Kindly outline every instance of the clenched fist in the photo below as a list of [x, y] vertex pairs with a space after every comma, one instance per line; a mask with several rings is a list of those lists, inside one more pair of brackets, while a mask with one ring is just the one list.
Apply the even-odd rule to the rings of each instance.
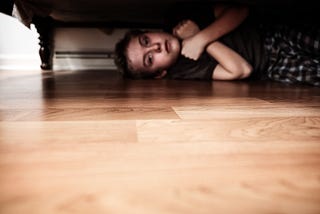
[[173, 35], [174, 35], [179, 38], [183, 40], [184, 39], [191, 37], [198, 33], [200, 30], [197, 24], [191, 20], [183, 20], [175, 27], [174, 27], [173, 31]]
[[197, 35], [200, 31], [199, 27], [196, 23], [191, 20], [184, 20], [179, 23], [173, 30], [173, 35], [174, 35], [182, 40], [182, 45], [181, 54], [186, 57], [195, 60], [197, 60], [200, 56], [204, 50], [205, 46], [205, 45], [200, 36], [201, 35]]

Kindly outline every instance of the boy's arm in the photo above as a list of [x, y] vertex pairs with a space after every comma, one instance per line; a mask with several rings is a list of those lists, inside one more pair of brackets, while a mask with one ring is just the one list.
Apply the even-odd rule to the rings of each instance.
[[183, 40], [182, 49], [181, 53], [186, 57], [195, 60], [197, 60], [207, 45], [223, 36], [224, 35], [232, 31], [238, 27], [247, 17], [249, 13], [248, 7], [244, 6], [237, 5], [233, 6], [228, 6], [221, 4], [217, 4], [214, 8], [214, 12], [216, 19], [215, 21], [205, 28], [197, 33], [193, 36]]
[[218, 63], [213, 72], [212, 79], [219, 80], [230, 80], [243, 79], [247, 77], [251, 74], [252, 70], [252, 66], [241, 56], [236, 52], [220, 42], [216, 41], [207, 46], [206, 51], [214, 58], [215, 58]]

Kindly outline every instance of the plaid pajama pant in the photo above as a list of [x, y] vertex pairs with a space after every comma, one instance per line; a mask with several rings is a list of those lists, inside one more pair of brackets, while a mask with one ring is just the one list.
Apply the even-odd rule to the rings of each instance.
[[269, 55], [269, 60], [267, 74], [269, 79], [286, 83], [301, 83], [316, 86], [320, 86], [320, 28], [314, 27], [303, 27], [275, 26], [271, 29], [266, 28], [266, 33], [265, 46]]

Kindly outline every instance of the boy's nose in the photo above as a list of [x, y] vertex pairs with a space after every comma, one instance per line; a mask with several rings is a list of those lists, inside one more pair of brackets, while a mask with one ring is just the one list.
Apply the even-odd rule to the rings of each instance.
[[159, 43], [154, 43], [154, 44], [150, 46], [150, 49], [156, 52], [161, 52], [161, 44]]

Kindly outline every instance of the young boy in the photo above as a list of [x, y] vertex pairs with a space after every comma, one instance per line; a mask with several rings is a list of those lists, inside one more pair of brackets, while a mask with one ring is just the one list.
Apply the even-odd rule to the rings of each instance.
[[[173, 34], [161, 32], [130, 31], [117, 45], [115, 62], [123, 72], [125, 77], [136, 78], [160, 78], [206, 80], [233, 80], [249, 78], [268, 79], [289, 83], [306, 83], [320, 87], [320, 28], [307, 27], [292, 28], [288, 26], [274, 26], [261, 28], [244, 22], [248, 12], [240, 7], [234, 7], [221, 6], [215, 8], [214, 13], [216, 21], [201, 30], [196, 23], [190, 20], [183, 21], [173, 29]], [[231, 8], [233, 9], [233, 16], [226, 12]], [[220, 23], [229, 23], [224, 25]]]

